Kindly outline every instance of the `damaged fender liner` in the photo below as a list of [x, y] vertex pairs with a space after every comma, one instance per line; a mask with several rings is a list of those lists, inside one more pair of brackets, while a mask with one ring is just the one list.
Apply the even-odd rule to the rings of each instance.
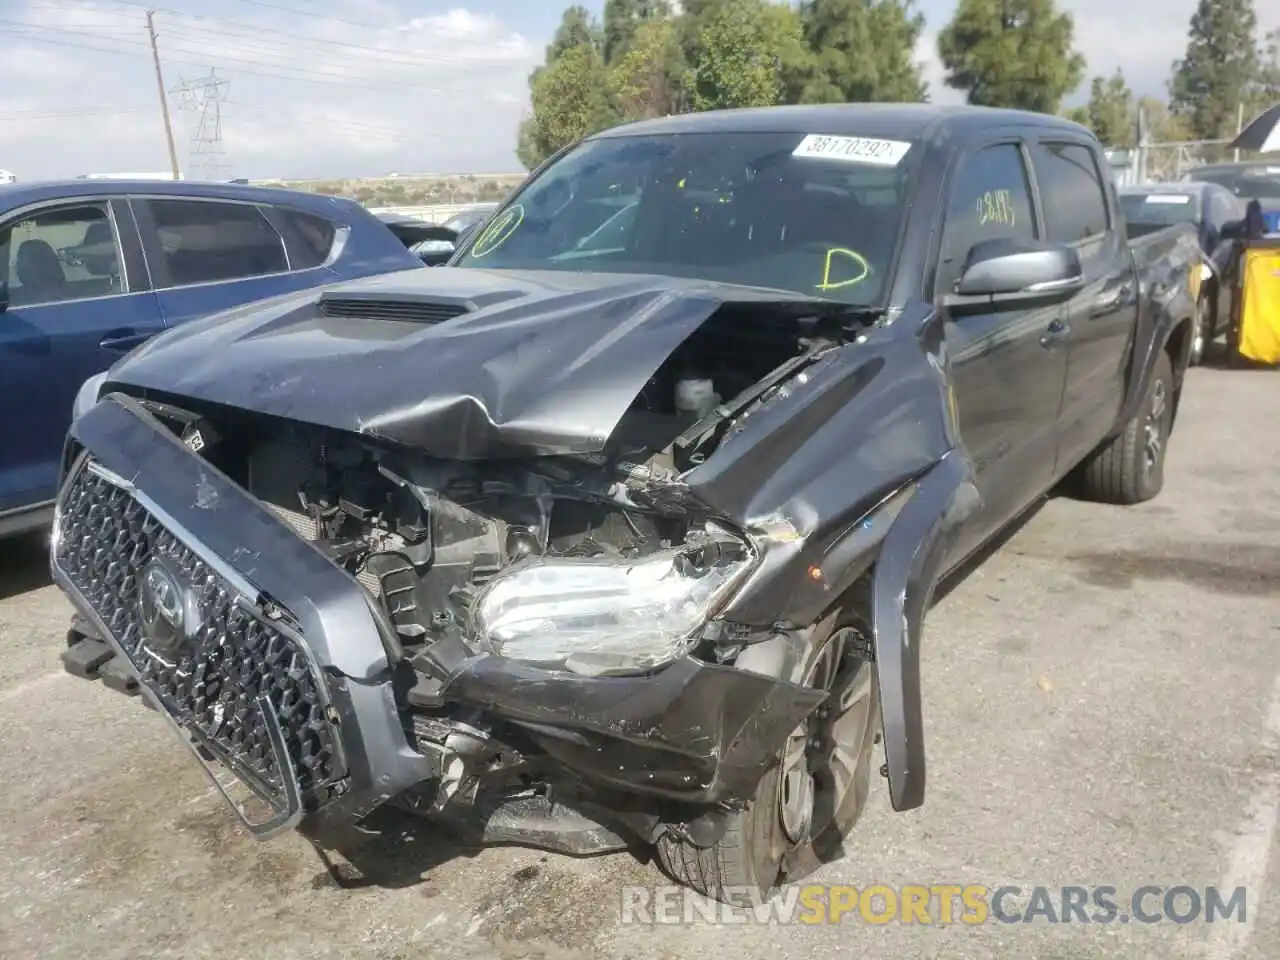
[[825, 693], [740, 669], [706, 664], [687, 656], [648, 676], [588, 678], [544, 671], [489, 655], [471, 660], [452, 676], [442, 695], [484, 707], [527, 728], [546, 752], [580, 775], [618, 787], [682, 802], [709, 803], [748, 798], [757, 787], [761, 770], [766, 768], [797, 725], [825, 699]]

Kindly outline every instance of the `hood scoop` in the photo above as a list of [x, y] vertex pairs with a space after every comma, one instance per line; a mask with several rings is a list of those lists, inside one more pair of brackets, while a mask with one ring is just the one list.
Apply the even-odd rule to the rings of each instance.
[[469, 306], [464, 302], [415, 299], [388, 299], [325, 295], [319, 301], [319, 311], [322, 317], [352, 319], [394, 321], [430, 325], [441, 323], [469, 312]]

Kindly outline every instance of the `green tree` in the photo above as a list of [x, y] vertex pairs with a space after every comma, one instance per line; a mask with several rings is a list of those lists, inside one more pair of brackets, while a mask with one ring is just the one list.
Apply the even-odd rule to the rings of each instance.
[[578, 46], [591, 46], [601, 51], [603, 40], [602, 32], [587, 9], [579, 4], [566, 9], [551, 43], [547, 48], [545, 58], [547, 66], [551, 64], [567, 51]]
[[693, 58], [693, 103], [696, 110], [775, 105], [781, 101], [785, 90], [782, 51], [803, 49], [800, 22], [788, 7], [759, 0], [724, 0], [705, 11], [708, 15], [699, 30]]
[[927, 99], [927, 87], [921, 75], [921, 65], [914, 60], [915, 47], [924, 27], [924, 16], [915, 10], [915, 0], [810, 0], [799, 7], [804, 37], [813, 54], [812, 76], [801, 92], [801, 100], [809, 103], [922, 101]]
[[1135, 106], [1135, 113], [1140, 110], [1143, 116], [1148, 141], [1152, 143], [1171, 143], [1187, 141], [1193, 139], [1189, 125], [1186, 119], [1172, 113], [1167, 103], [1157, 97], [1142, 97]]
[[584, 7], [575, 5], [567, 8], [546, 52], [544, 64], [534, 69], [529, 78], [533, 114], [521, 122], [517, 137], [517, 157], [527, 169], [533, 169], [552, 153], [586, 133], [608, 126], [613, 118], [606, 89], [607, 77], [601, 57], [602, 31]]
[[1268, 33], [1259, 52], [1259, 62], [1256, 82], [1246, 113], [1246, 121], [1274, 105], [1280, 102], [1280, 28]]
[[1085, 106], [1068, 112], [1070, 118], [1090, 128], [1102, 143], [1108, 147], [1127, 148], [1133, 145], [1135, 137], [1136, 107], [1134, 96], [1127, 84], [1121, 70], [1117, 69], [1110, 78], [1096, 76], [1092, 79], [1090, 97]]
[[1256, 43], [1257, 22], [1252, 0], [1200, 0], [1191, 19], [1187, 46], [1183, 58], [1174, 63], [1170, 92], [1170, 104], [1174, 113], [1187, 119], [1193, 136], [1199, 139], [1216, 139], [1234, 136], [1239, 113], [1250, 86], [1257, 81], [1258, 55]]
[[537, 115], [533, 114], [523, 119], [518, 127], [516, 152], [518, 160], [527, 170], [531, 170], [538, 166], [545, 157], [541, 144], [541, 139]]
[[538, 146], [543, 157], [583, 137], [612, 125], [616, 120], [607, 92], [607, 75], [595, 46], [580, 45], [568, 49], [538, 75], [531, 88], [531, 97], [537, 124]]
[[1074, 23], [1070, 14], [1058, 12], [1053, 0], [960, 0], [954, 17], [938, 36], [938, 53], [947, 73], [947, 85], [967, 92], [971, 104], [1057, 113], [1063, 97], [1078, 86], [1084, 74], [1085, 60], [1074, 48]]
[[628, 121], [662, 116], [679, 111], [684, 85], [684, 72], [675, 24], [669, 20], [654, 20], [640, 24], [630, 36], [626, 50], [609, 67], [608, 86], [613, 106], [620, 118]]
[[606, 0], [603, 16], [602, 41], [602, 55], [607, 65], [612, 65], [632, 48], [636, 33], [644, 25], [659, 21], [667, 21], [671, 15], [671, 7], [668, 0]]

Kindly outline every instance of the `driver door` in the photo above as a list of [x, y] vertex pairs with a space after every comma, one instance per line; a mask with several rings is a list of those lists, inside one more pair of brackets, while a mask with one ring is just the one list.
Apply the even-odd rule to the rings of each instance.
[[4, 441], [0, 445], [0, 513], [41, 504], [54, 498], [64, 439], [70, 425], [74, 398], [83, 383], [164, 327], [142, 260], [133, 223], [124, 204], [103, 199], [55, 202], [22, 209], [0, 220], [0, 278], [7, 286], [7, 307], [0, 314], [0, 404], [5, 411]]
[[[946, 318], [946, 336], [962, 444], [973, 463], [983, 508], [959, 536], [950, 562], [960, 562], [1030, 505], [1051, 483], [1055, 467], [1058, 419], [1067, 372], [1066, 344], [1057, 337], [1062, 325], [1062, 306], [995, 309]], [[1002, 237], [1036, 239], [1041, 234], [1032, 198], [1026, 153], [1021, 142], [991, 143], [961, 158], [950, 182], [935, 285], [936, 303], [953, 290], [971, 246], [981, 241]]]

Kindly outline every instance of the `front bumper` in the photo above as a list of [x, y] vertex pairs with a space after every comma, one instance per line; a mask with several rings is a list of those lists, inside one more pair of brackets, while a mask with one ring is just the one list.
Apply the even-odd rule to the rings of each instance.
[[[299, 825], [323, 832], [329, 824], [354, 822], [407, 788], [438, 775], [438, 756], [413, 750], [400, 718], [384, 636], [362, 589], [239, 487], [186, 448], [135, 401], [113, 395], [75, 422], [69, 442], [77, 451], [58, 496], [51, 554], [52, 575], [81, 615], [115, 654], [113, 666], [125, 689], [133, 683], [171, 723], [252, 832], [264, 836]], [[171, 570], [198, 612], [160, 649], [143, 625], [138, 601], [141, 572], [157, 560]]]
[[[376, 807], [424, 781], [439, 780], [449, 757], [447, 744], [408, 734], [411, 685], [390, 652], [395, 644], [361, 586], [281, 522], [275, 514], [181, 443], [136, 401], [112, 395], [79, 419], [72, 428], [72, 463], [59, 496], [52, 560], [54, 575], [90, 628], [78, 630], [64, 658], [68, 670], [127, 692], [141, 692], [170, 720], [221, 788], [228, 769], [269, 808], [269, 816], [257, 821], [224, 789], [250, 828], [264, 835], [294, 825], [317, 837], [357, 822]], [[797, 646], [782, 633], [758, 646], [751, 671], [684, 658], [649, 676], [589, 678], [538, 670], [496, 656], [468, 656], [449, 666], [438, 684], [438, 703], [468, 706], [519, 730], [574, 779], [642, 798], [700, 805], [747, 798], [788, 735], [823, 700], [822, 692], [783, 681]], [[176, 655], [158, 656], [141, 627], [138, 600], [140, 574], [159, 555], [199, 594], [202, 617]]]

